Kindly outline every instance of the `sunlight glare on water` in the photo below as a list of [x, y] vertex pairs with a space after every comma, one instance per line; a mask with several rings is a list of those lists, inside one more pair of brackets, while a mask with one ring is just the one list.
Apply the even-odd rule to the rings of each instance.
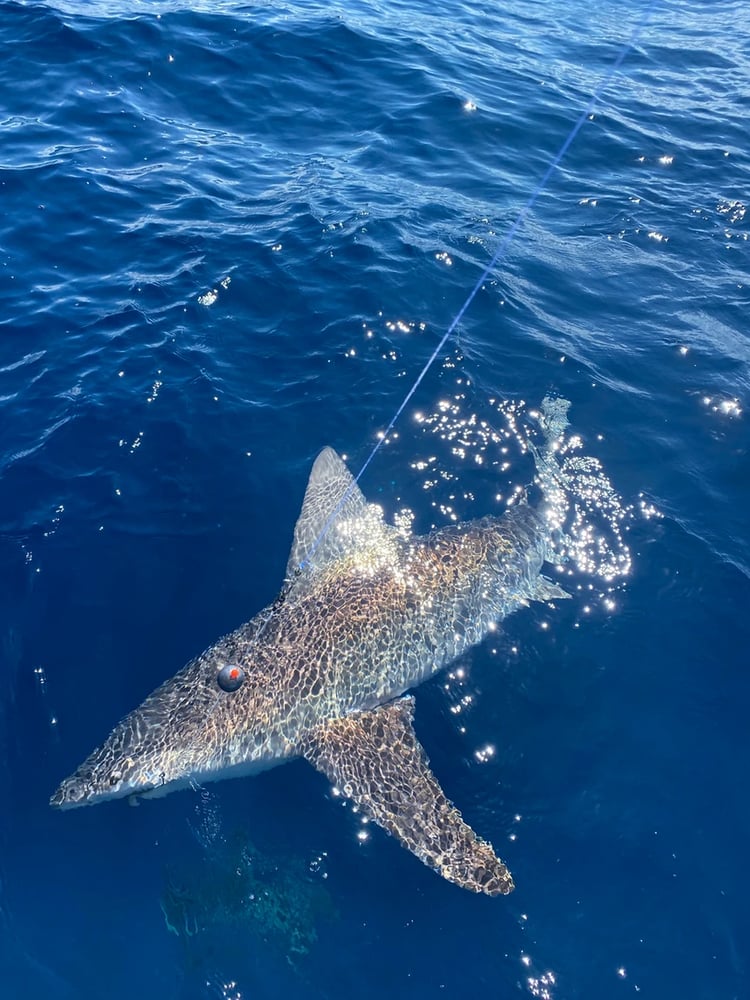
[[[431, 496], [431, 505], [442, 518], [451, 521], [498, 512], [526, 497], [535, 502], [529, 491], [531, 475], [527, 456], [531, 452], [538, 456], [543, 449], [538, 429], [540, 414], [523, 401], [479, 399], [470, 390], [470, 381], [463, 376], [456, 380], [456, 391], [440, 398], [428, 412], [417, 411], [413, 417], [421, 431], [446, 445], [439, 454], [421, 451], [411, 463], [411, 469], [423, 474], [422, 486]], [[552, 462], [537, 462], [535, 480], [542, 492], [541, 508], [550, 522], [555, 554], [563, 568], [569, 583], [583, 589], [584, 581], [597, 583], [599, 600], [603, 600], [632, 572], [632, 555], [625, 538], [635, 516], [634, 505], [625, 503], [611, 482], [599, 458], [583, 453], [585, 445], [581, 436], [561, 428], [551, 442]], [[481, 509], [463, 471], [466, 467], [482, 470], [484, 492], [490, 480], [495, 487], [493, 512]]]
[[[517, 893], [499, 905], [464, 894], [439, 879], [338, 797], [302, 762], [203, 791], [196, 788], [130, 809], [123, 803], [58, 815], [47, 806], [51, 789], [154, 687], [277, 596], [312, 460], [326, 443], [348, 456], [352, 473], [381, 435], [649, 3], [489, 4], [203, 0], [47, 0], [2, 4], [0, 76], [3, 86], [0, 252], [4, 323], [1, 350], [0, 599], [0, 790], [9, 822], [0, 825], [0, 992], [7, 997], [318, 1000], [457, 997], [601, 1000], [635, 995], [748, 997], [746, 901], [740, 889], [746, 856], [748, 745], [749, 432], [747, 87], [750, 19], [745, 1], [661, 3], [495, 268], [415, 392], [360, 485], [404, 539], [529, 503], [543, 506], [554, 541], [545, 573], [573, 599], [530, 603], [416, 693], [415, 727], [442, 785], [480, 835], [508, 853]], [[166, 865], [211, 895], [218, 861], [250, 871], [232, 852], [235, 829], [266, 847], [276, 889], [325, 887], [340, 915], [296, 966], [235, 908], [198, 938], [171, 933], [157, 905]], [[545, 438], [536, 412], [547, 394], [571, 400], [569, 427], [555, 434], [553, 459], [535, 469]]]

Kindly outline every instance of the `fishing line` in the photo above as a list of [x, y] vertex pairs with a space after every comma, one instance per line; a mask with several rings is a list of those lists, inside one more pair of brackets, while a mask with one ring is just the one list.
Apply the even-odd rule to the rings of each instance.
[[[443, 335], [434, 349], [383, 432], [379, 433], [378, 438], [370, 453], [329, 516], [305, 557], [284, 582], [280, 594], [268, 611], [267, 616], [251, 639], [251, 645], [257, 643], [293, 588], [294, 583], [310, 563], [315, 553], [326, 536], [340, 511], [356, 489], [357, 485], [375, 457], [434, 363], [455, 331], [483, 284], [505, 256], [510, 244], [593, 110], [602, 93], [615, 75], [647, 25], [659, 0], [651, 0], [626, 42], [621, 46], [612, 64], [603, 75], [561, 146], [518, 214]], [[203, 724], [208, 725], [224, 697], [232, 692], [217, 692]], [[201, 733], [197, 733], [195, 739], [201, 738]]]
[[510, 244], [543, 191], [594, 108], [602, 93], [618, 71], [650, 20], [659, 0], [651, 0], [626, 42], [621, 46], [615, 59], [598, 83], [587, 103], [542, 177], [523, 206], [489, 262], [485, 267], [460, 308], [421, 370], [384, 431], [379, 433], [377, 441], [352, 482], [332, 512], [310, 548], [306, 557], [298, 566], [292, 579], [287, 581], [282, 596], [294, 578], [309, 564], [312, 557], [327, 534], [333, 522], [387, 438], [435, 361], [441, 353], [484, 283], [504, 257]]
[[[559, 149], [512, 224], [424, 365], [385, 429], [380, 433], [372, 450], [336, 505], [309, 549], [306, 556], [285, 580], [279, 595], [250, 641], [250, 646], [255, 645], [265, 632], [269, 624], [286, 600], [296, 581], [311, 561], [339, 513], [356, 489], [358, 483], [386, 440], [430, 369], [443, 350], [486, 280], [504, 257], [510, 244], [593, 110], [602, 93], [619, 69], [649, 21], [659, 0], [652, 0], [633, 29], [628, 39], [620, 48], [612, 64], [604, 74]], [[213, 702], [204, 720], [203, 730], [209, 725], [223, 699], [231, 696], [231, 690], [222, 690], [217, 676], [217, 690], [213, 696]], [[202, 739], [203, 734], [200, 730], [190, 741], [191, 746]], [[232, 664], [225, 664], [219, 674], [231, 669], [238, 669]]]

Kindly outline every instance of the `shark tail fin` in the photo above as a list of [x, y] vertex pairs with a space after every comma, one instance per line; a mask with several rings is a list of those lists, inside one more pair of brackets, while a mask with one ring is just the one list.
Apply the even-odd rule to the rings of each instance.
[[542, 448], [538, 448], [533, 441], [528, 440], [528, 446], [535, 460], [538, 480], [543, 492], [560, 484], [563, 476], [557, 454], [563, 443], [563, 435], [568, 425], [568, 413], [571, 403], [564, 398], [544, 397], [537, 415], [543, 438]]
[[567, 399], [548, 397], [543, 398], [537, 418], [544, 437], [540, 448], [529, 439], [528, 448], [534, 458], [536, 469], [536, 481], [542, 493], [542, 501], [540, 509], [549, 523], [552, 543], [546, 558], [551, 562], [561, 562], [561, 555], [567, 548], [568, 540], [564, 532], [564, 526], [570, 507], [568, 478], [559, 458], [566, 444], [564, 433], [568, 425], [568, 413], [571, 404]]

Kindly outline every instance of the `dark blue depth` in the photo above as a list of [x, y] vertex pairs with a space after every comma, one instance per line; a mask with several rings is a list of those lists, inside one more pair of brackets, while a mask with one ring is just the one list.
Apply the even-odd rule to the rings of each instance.
[[[538, 403], [549, 390], [571, 399], [572, 425], [634, 512], [628, 523], [634, 570], [608, 607], [587, 590], [554, 611], [542, 605], [521, 613], [465, 663], [470, 707], [456, 713], [457, 697], [441, 677], [417, 690], [416, 728], [444, 788], [511, 867], [518, 889], [507, 899], [476, 898], [443, 882], [378, 830], [360, 842], [360, 821], [304, 763], [130, 808], [123, 803], [55, 815], [46, 804], [54, 788], [148, 692], [203, 648], [274, 599], [282, 580], [295, 520], [314, 454], [330, 443], [358, 470], [647, 5], [629, 4], [286, 3], [0, 3], [0, 749], [0, 997], [88, 998], [499, 998], [742, 997], [748, 994], [747, 903], [750, 544], [747, 107], [750, 19], [744, 2], [664, 2], [461, 325], [360, 484], [391, 515], [409, 506], [419, 532], [446, 520], [440, 502], [467, 518], [497, 511], [496, 496], [531, 476], [529, 458], [467, 462], [414, 418], [463, 393], [463, 411], [492, 424], [500, 398]], [[232, 921], [189, 939], [169, 933], [159, 903], [169, 871], [196, 874], [239, 842], [251, 842], [270, 885], [314, 886], [322, 898], [305, 955], [289, 954], [289, 935]], [[439, 473], [431, 490], [416, 462], [431, 458]], [[483, 763], [475, 752], [490, 743], [496, 754]]]

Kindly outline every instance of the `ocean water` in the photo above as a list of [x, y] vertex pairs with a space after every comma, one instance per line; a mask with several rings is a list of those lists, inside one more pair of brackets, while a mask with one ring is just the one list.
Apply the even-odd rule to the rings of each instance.
[[[509, 898], [478, 898], [446, 883], [333, 796], [326, 781], [303, 762], [129, 808], [125, 801], [61, 814], [48, 808], [49, 795], [128, 710], [196, 653], [271, 601], [279, 588], [309, 468], [319, 448], [330, 443], [359, 469], [646, 8], [643, 2], [470, 4], [448, 0], [180, 4], [172, 1], [0, 2], [0, 994], [4, 998], [434, 998], [740, 998], [750, 996], [749, 909], [750, 519], [749, 160], [750, 12], [744, 2], [663, 0], [511, 244], [366, 472], [361, 487], [391, 517], [408, 507], [416, 530], [499, 511], [534, 471], [520, 444], [545, 393], [571, 399], [571, 435], [601, 466], [586, 512], [595, 529], [588, 563], [567, 568], [572, 600], [518, 612], [495, 639], [417, 691], [416, 728], [444, 790], [508, 863], [518, 887]], [[249, 871], [265, 907], [260, 916], [246, 897]]]

